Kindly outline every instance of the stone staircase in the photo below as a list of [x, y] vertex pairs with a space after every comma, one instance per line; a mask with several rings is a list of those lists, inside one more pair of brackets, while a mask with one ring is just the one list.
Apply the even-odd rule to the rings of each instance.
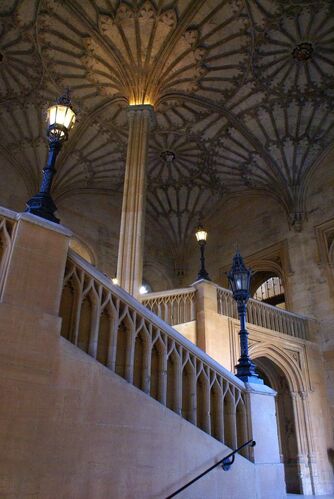
[[285, 494], [283, 471], [279, 458], [273, 391], [265, 386], [247, 386], [171, 327], [82, 259], [68, 250], [70, 232], [61, 227], [26, 214], [2, 213], [2, 225], [10, 236], [2, 239], [1, 274], [0, 333], [1, 381], [6, 403], [1, 404], [1, 491], [3, 497], [122, 499], [165, 498], [246, 440], [254, 439], [258, 444], [238, 457], [230, 471], [215, 470], [178, 497], [195, 499], [284, 498]]

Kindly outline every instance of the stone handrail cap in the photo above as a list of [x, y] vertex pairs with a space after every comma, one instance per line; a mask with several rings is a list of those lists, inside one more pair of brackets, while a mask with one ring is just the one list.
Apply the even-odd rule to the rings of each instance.
[[270, 387], [266, 385], [257, 383], [247, 383], [246, 381], [245, 386], [247, 392], [261, 394], [261, 395], [276, 396], [277, 392]]
[[35, 215], [30, 213], [17, 213], [17, 220], [23, 220], [42, 227], [64, 235], [71, 238], [73, 234], [71, 230], [64, 226], [53, 222]]
[[16, 212], [3, 207], [0, 207], [0, 216], [2, 216], [9, 219], [17, 220], [19, 214]]

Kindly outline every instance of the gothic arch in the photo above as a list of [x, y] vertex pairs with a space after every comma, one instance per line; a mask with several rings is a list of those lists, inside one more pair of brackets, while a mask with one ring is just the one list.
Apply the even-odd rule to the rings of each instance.
[[95, 254], [92, 248], [85, 242], [82, 239], [75, 235], [73, 235], [70, 241], [69, 245], [71, 250], [73, 251], [81, 257], [86, 260], [93, 265], [96, 265], [97, 261], [96, 255]]
[[269, 260], [260, 260], [255, 262], [252, 266], [253, 273], [252, 277], [251, 286], [251, 295], [253, 296], [257, 289], [269, 279], [273, 277], [278, 277], [281, 281], [285, 292], [285, 278], [283, 270], [280, 264]]
[[264, 357], [270, 360], [280, 368], [286, 376], [291, 392], [307, 392], [307, 387], [305, 383], [303, 374], [300, 368], [294, 360], [282, 349], [274, 345], [268, 343], [254, 344], [250, 348], [250, 355], [253, 360], [260, 357]]
[[174, 286], [171, 278], [168, 274], [165, 267], [158, 262], [149, 261], [144, 263], [143, 273], [146, 281], [148, 282], [154, 291], [156, 291], [155, 287], [156, 285], [155, 278], [158, 277], [158, 283], [162, 283], [163, 289], [172, 289]]
[[252, 277], [252, 284], [251, 291], [252, 297], [258, 288], [258, 287], [262, 285], [266, 280], [272, 277], [278, 277], [281, 281], [283, 286], [284, 292], [284, 300], [286, 308], [289, 309], [289, 296], [288, 281], [286, 273], [283, 267], [281, 262], [276, 262], [272, 260], [263, 258], [259, 258], [252, 261], [251, 266], [254, 273]]
[[[306, 381], [306, 375], [288, 353], [279, 347], [265, 342], [253, 345], [250, 349], [250, 355], [253, 360], [260, 359], [259, 368], [265, 367], [264, 371], [271, 385], [274, 389], [277, 384], [275, 377], [275, 365], [285, 376], [289, 393], [292, 418], [291, 419], [295, 433], [295, 443], [296, 447], [295, 452], [294, 488], [287, 491], [307, 494], [311, 494], [315, 493], [316, 472], [310, 458], [314, 454], [313, 433], [310, 425], [309, 408], [307, 399], [308, 389]], [[264, 361], [270, 361], [273, 367], [272, 372]], [[278, 427], [278, 432], [284, 435], [287, 430], [286, 427], [280, 430]], [[276, 398], [277, 410], [279, 414], [278, 402]], [[296, 476], [298, 476], [299, 486], [296, 481]], [[278, 425], [281, 424], [278, 417]], [[289, 461], [286, 466], [289, 468]]]
[[297, 421], [293, 400], [293, 396], [286, 376], [282, 369], [275, 363], [271, 360], [265, 357], [257, 357], [256, 366], [261, 377], [264, 379], [265, 383], [275, 390], [277, 395], [275, 399], [277, 426], [277, 431], [279, 442], [280, 454], [280, 458], [284, 468], [285, 479], [287, 492], [292, 493], [300, 493], [302, 488], [299, 471], [299, 454]]

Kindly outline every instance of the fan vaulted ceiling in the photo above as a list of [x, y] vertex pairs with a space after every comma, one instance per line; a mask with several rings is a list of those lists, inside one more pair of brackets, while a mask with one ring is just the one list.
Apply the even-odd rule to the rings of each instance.
[[215, 208], [223, 200], [246, 191], [268, 193], [282, 203], [292, 224], [299, 226], [306, 211], [306, 193], [310, 175], [333, 141], [334, 121], [331, 111], [334, 94], [334, 10], [332, 0], [162, 0], [121, 2], [113, 0], [4, 0], [0, 5], [0, 129], [1, 133], [0, 160], [11, 164], [22, 177], [30, 195], [37, 190], [47, 150], [42, 109], [66, 87], [70, 87], [73, 101], [80, 108], [79, 123], [59, 158], [54, 189], [55, 200], [80, 192], [97, 194], [101, 192], [122, 190], [127, 141], [127, 104], [153, 104], [156, 112], [156, 124], [151, 133], [149, 152], [147, 206], [148, 214], [163, 227], [171, 242], [183, 245], [201, 214]]

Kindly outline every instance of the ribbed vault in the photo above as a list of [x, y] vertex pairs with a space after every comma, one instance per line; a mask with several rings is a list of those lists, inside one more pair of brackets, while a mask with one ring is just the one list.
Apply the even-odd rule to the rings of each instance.
[[46, 152], [42, 108], [67, 86], [71, 88], [73, 99], [80, 111], [79, 123], [59, 158], [53, 196], [58, 200], [77, 192], [97, 193], [122, 190], [127, 139], [127, 104], [151, 103], [156, 110], [156, 125], [151, 134], [148, 169], [148, 213], [163, 229], [172, 246], [183, 246], [202, 212], [209, 213], [227, 196], [252, 191], [265, 192], [282, 203], [292, 224], [299, 229], [307, 210], [307, 187], [318, 158], [327, 151], [334, 137], [334, 121], [330, 111], [333, 105], [334, 87], [334, 12], [332, 1], [234, 0], [117, 1], [113, 0], [7, 0], [0, 5], [0, 129], [1, 133], [0, 160], [10, 162], [24, 181], [28, 191], [34, 193], [38, 186]]

